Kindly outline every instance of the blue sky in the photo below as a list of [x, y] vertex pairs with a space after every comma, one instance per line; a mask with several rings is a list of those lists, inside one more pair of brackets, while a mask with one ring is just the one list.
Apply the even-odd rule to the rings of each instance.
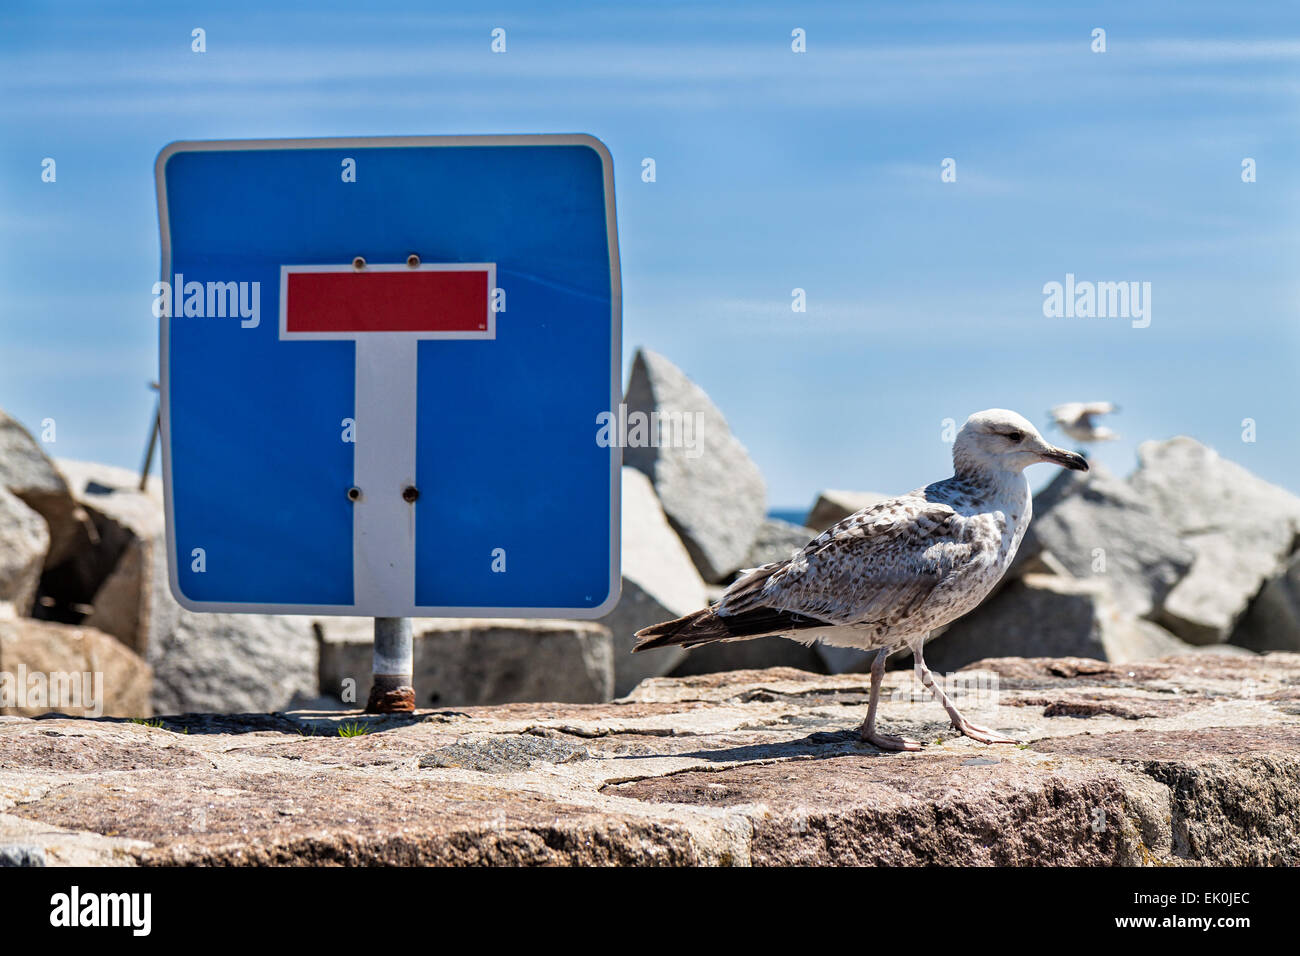
[[[767, 475], [772, 506], [804, 507], [822, 486], [899, 492], [949, 473], [940, 423], [992, 405], [1015, 408], [1041, 425], [1052, 403], [1100, 398], [1119, 402], [1121, 440], [1098, 454], [1113, 471], [1129, 471], [1138, 440], [1190, 433], [1267, 478], [1300, 493], [1297, 380], [1300, 363], [1300, 15], [1293, 4], [972, 3], [826, 4], [382, 4], [42, 5], [17, 2], [0, 10], [0, 404], [33, 428], [47, 416], [58, 423], [54, 454], [136, 467], [146, 438], [158, 357], [149, 290], [160, 268], [152, 163], [162, 145], [177, 139], [445, 133], [590, 132], [607, 143], [615, 159], [627, 354], [642, 344], [669, 356], [709, 392]], [[1138, 330], [1122, 319], [1045, 319], [1042, 286], [1065, 278], [1152, 283], [1152, 325]], [[492, 28], [507, 29], [507, 53], [489, 51]], [[190, 52], [192, 28], [207, 30], [207, 53]], [[42, 158], [57, 159], [57, 183], [41, 182]], [[1242, 158], [1256, 159], [1258, 182], [1241, 182]], [[1257, 442], [1241, 442], [1241, 419], [1257, 420]], [[957, 182], [940, 182], [940, 162], [956, 159]], [[793, 288], [806, 289], [807, 313], [790, 311]], [[641, 182], [642, 158], [656, 159], [657, 182]], [[806, 30], [807, 53], [792, 53], [790, 31]], [[1107, 53], [1090, 50], [1095, 27], [1107, 31]]]

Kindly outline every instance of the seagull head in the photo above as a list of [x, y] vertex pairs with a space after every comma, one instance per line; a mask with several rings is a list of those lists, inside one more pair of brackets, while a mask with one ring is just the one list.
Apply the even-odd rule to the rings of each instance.
[[1030, 465], [1042, 462], [1053, 463], [1073, 470], [1087, 471], [1089, 467], [1085, 457], [1050, 444], [1028, 420], [1015, 412], [1003, 409], [989, 409], [971, 415], [956, 436], [953, 449], [954, 465], [958, 473], [1008, 472], [1018, 474]]

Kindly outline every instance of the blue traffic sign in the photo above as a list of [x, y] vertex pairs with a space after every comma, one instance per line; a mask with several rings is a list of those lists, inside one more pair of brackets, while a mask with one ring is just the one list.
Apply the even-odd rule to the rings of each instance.
[[171, 589], [190, 610], [414, 616], [602, 616], [618, 600], [620, 448], [598, 434], [621, 395], [620, 284], [611, 159], [602, 143], [585, 135], [333, 139], [172, 143], [159, 154], [156, 173], [162, 248], [162, 280], [154, 286], [154, 310], [160, 321], [163, 460]]

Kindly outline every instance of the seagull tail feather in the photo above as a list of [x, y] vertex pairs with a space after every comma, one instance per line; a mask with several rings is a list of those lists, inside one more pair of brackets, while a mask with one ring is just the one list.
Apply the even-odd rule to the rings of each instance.
[[715, 606], [642, 629], [634, 635], [640, 641], [631, 649], [635, 652], [668, 646], [691, 647], [716, 641], [737, 641], [769, 636], [780, 636], [802, 641], [797, 635], [801, 631], [831, 626], [827, 621], [779, 609], [759, 606], [737, 613], [718, 614]]
[[679, 618], [644, 628], [634, 633], [639, 642], [632, 649], [633, 653], [668, 646], [681, 646], [690, 647], [734, 636], [711, 608], [706, 608]]

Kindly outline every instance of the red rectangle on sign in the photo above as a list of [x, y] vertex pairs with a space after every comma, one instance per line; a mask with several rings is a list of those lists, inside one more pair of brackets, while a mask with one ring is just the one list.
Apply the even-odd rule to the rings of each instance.
[[286, 273], [285, 333], [431, 332], [481, 332], [489, 328], [489, 275], [485, 268], [457, 270], [351, 271], [295, 271]]

